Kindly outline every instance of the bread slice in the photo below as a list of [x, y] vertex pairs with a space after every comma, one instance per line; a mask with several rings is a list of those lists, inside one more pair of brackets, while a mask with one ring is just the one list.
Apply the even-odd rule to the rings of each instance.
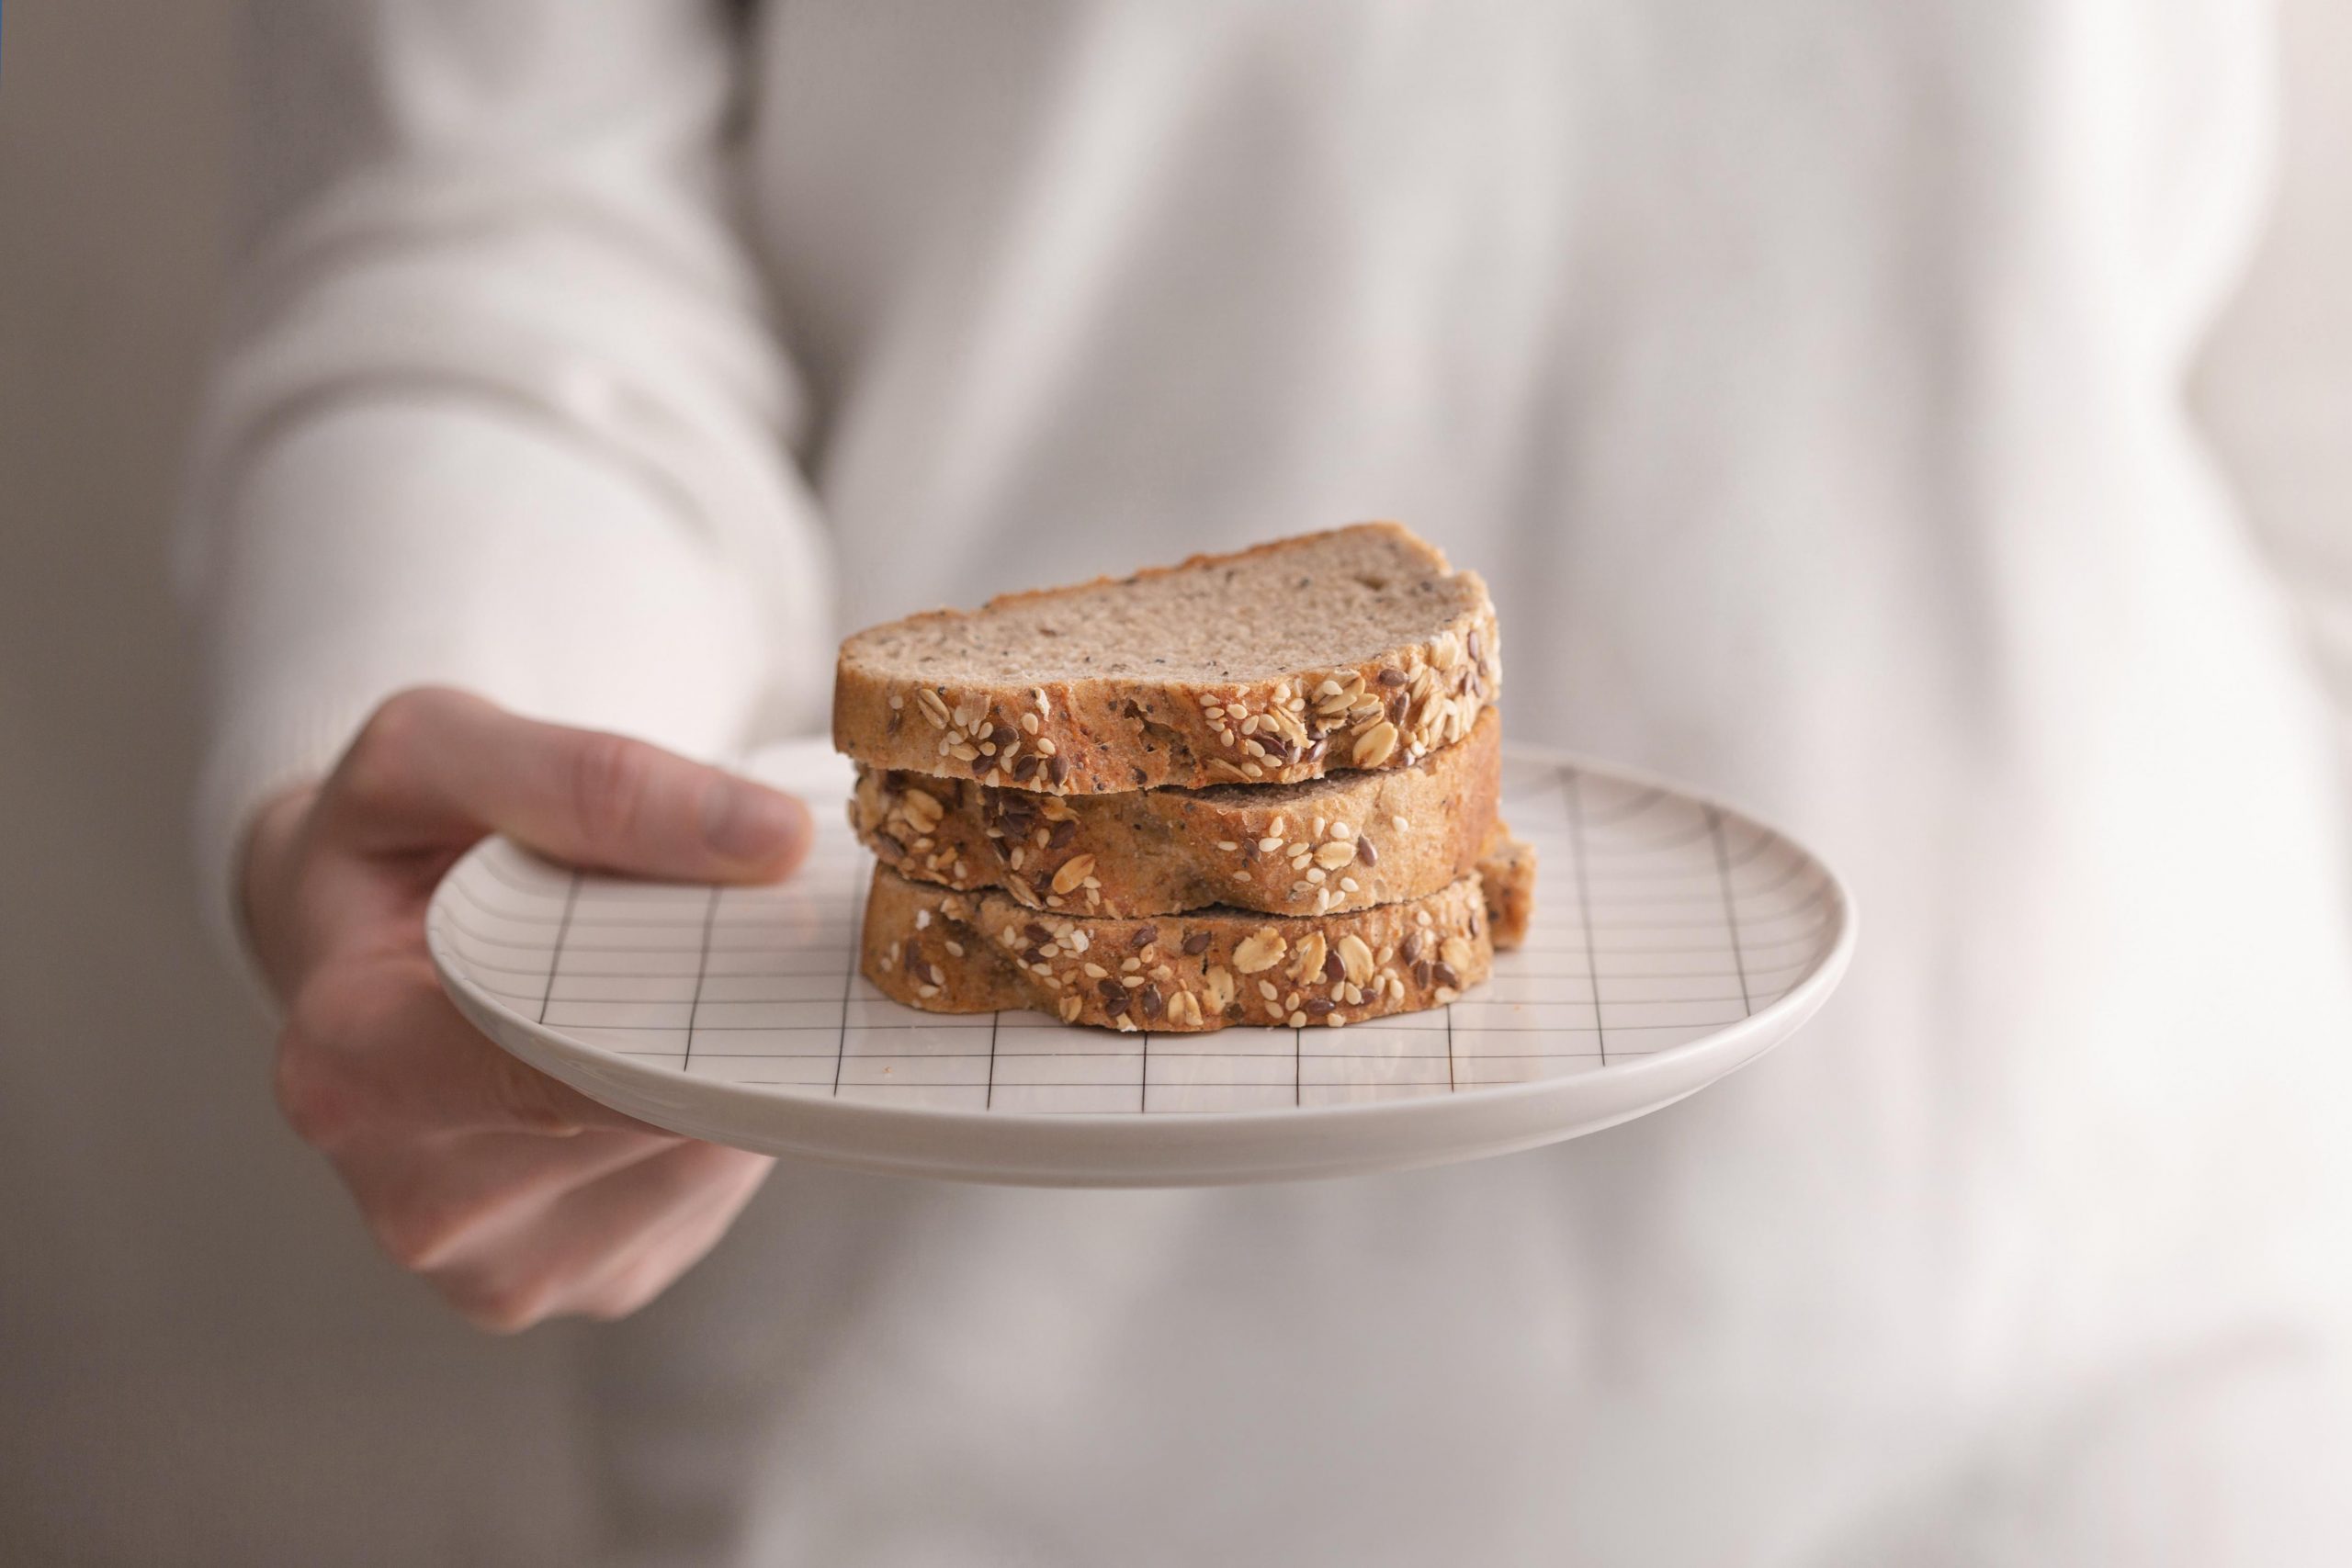
[[1317, 917], [1279, 917], [1217, 907], [1155, 919], [1075, 918], [1025, 908], [1000, 892], [967, 893], [909, 879], [876, 864], [862, 933], [861, 970], [885, 995], [920, 1010], [956, 1013], [1034, 1008], [1071, 1023], [1168, 1032], [1203, 1032], [1243, 1023], [1269, 1026], [1336, 1025], [1442, 1005], [1489, 976], [1493, 931], [1484, 913], [1480, 877], [1475, 873], [1418, 899]]
[[1523, 943], [1532, 917], [1538, 857], [1532, 845], [1516, 839], [1498, 821], [1495, 834], [1482, 851], [1478, 864], [1494, 948], [1502, 952], [1514, 951]]
[[848, 807], [852, 828], [884, 863], [908, 876], [963, 889], [1001, 886], [1023, 907], [1115, 918], [1169, 914], [1216, 904], [1284, 915], [1314, 915], [1420, 897], [1472, 871], [1495, 829], [1500, 783], [1499, 716], [1488, 708], [1465, 739], [1401, 769], [1339, 773], [1294, 784], [1171, 788], [1069, 797], [864, 767]]
[[1396, 524], [1376, 522], [1072, 587], [1001, 596], [977, 612], [936, 611], [864, 630], [841, 646], [832, 719], [835, 747], [871, 766], [1067, 795], [1298, 782], [1343, 769], [1403, 768], [1464, 737], [1500, 688], [1498, 630], [1486, 585]]

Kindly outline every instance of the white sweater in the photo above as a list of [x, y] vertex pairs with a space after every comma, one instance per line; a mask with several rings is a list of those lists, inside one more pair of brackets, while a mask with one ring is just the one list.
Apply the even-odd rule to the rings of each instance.
[[1848, 987], [1798, 1043], [1677, 1110], [1559, 1150], [1406, 1178], [1216, 1193], [1059, 1194], [925, 1187], [786, 1168], [718, 1259], [600, 1352], [616, 1517], [650, 1562], [741, 1538], [745, 1561], [850, 1563], [2344, 1563], [2352, 1532], [2323, 1483], [2352, 1472], [2345, 1309], [2352, 951], [2322, 710], [2263, 564], [2202, 460], [2180, 404], [2184, 366], [2256, 226], [2270, 109], [2260, 19], [2232, 4], [1909, 5], [1080, 0], [1066, 6], [786, 0], [738, 39], [701, 0], [378, 0], [263, 9], [268, 232], [213, 400], [183, 557], [218, 701], [201, 838], [218, 890], [254, 802], [326, 762], [375, 700], [423, 679], [714, 755], [820, 716], [839, 626], [1368, 515], [1404, 516], [1496, 584], [1511, 649], [1511, 730], [1727, 790], [1813, 838], [1856, 883], [1871, 928]]

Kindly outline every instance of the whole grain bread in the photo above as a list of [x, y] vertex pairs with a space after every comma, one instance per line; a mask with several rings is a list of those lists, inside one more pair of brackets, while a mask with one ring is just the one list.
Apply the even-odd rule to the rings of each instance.
[[910, 877], [962, 889], [1001, 888], [1023, 907], [1107, 918], [1163, 915], [1216, 904], [1283, 915], [1314, 915], [1420, 897], [1451, 884], [1476, 867], [1496, 828], [1500, 783], [1499, 716], [1488, 708], [1464, 739], [1401, 769], [1346, 772], [1291, 784], [1158, 789], [1068, 797], [865, 766], [848, 806], [851, 827], [884, 863]]
[[1000, 892], [963, 892], [909, 879], [876, 864], [862, 933], [862, 971], [885, 995], [922, 1010], [957, 1013], [1035, 1008], [1069, 1022], [1127, 1030], [1198, 1032], [1244, 1023], [1266, 1026], [1336, 1025], [1442, 1005], [1489, 976], [1493, 936], [1476, 873], [1420, 898], [1317, 917], [1278, 917], [1217, 907], [1155, 919], [1069, 917], [1023, 908]]
[[1295, 783], [1344, 769], [1403, 768], [1464, 738], [1500, 688], [1499, 648], [1494, 611], [1484, 582], [1395, 523], [1373, 523], [1296, 537], [1118, 579], [996, 598], [978, 612], [937, 611], [873, 627], [847, 638], [840, 651], [832, 716], [835, 747], [869, 766], [1057, 794], [1101, 794], [1161, 787]]
[[1478, 864], [1494, 944], [1498, 951], [1512, 951], [1522, 945], [1532, 917], [1538, 857], [1532, 844], [1512, 838], [1499, 823], [1497, 831], [1482, 851]]
[[1498, 953], [1514, 951], [1523, 944], [1532, 917], [1538, 856], [1532, 845], [1511, 836], [1507, 826], [1498, 820], [1479, 857], [1477, 866], [1493, 946]]

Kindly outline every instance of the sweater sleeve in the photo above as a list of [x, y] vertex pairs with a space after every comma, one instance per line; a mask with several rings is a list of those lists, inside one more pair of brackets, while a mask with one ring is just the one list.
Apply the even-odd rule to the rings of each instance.
[[624, 730], [702, 755], [740, 746], [752, 727], [811, 723], [822, 706], [830, 570], [812, 500], [788, 459], [801, 400], [729, 221], [723, 174], [734, 42], [716, 0], [629, 0], [582, 8], [549, 0], [301, 2], [257, 9], [251, 43], [258, 231], [200, 422], [175, 564], [201, 650], [209, 729], [196, 824], [209, 918], [232, 934], [234, 865], [253, 809], [272, 793], [324, 769], [383, 696], [424, 681], [462, 685], [537, 716]]
[[2352, 155], [2352, 106], [2339, 87], [2352, 63], [2352, 14], [2324, 0], [2291, 0], [2278, 7], [2277, 75], [2284, 107], [2267, 228], [2233, 300], [2205, 348], [2195, 387], [2199, 412], [2221, 452], [2236, 491], [2297, 612], [2332, 708], [2342, 754], [2352, 761], [2352, 526], [2346, 526], [2345, 500], [2352, 479], [2352, 293], [2342, 283], [2352, 265], [2352, 205], [2344, 199], [2344, 172]]

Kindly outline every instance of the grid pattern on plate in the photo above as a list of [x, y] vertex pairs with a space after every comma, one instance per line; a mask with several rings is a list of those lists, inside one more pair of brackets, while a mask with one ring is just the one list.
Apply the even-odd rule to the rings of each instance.
[[870, 862], [830, 802], [814, 802], [820, 839], [804, 871], [781, 887], [725, 889], [619, 880], [558, 868], [501, 840], [462, 863], [432, 907], [435, 938], [457, 966], [503, 1006], [579, 1043], [697, 1076], [821, 1096], [1022, 1113], [1224, 1111], [1443, 1095], [1525, 1079], [1588, 1072], [1692, 1043], [1778, 1000], [1826, 958], [1838, 927], [1829, 878], [1803, 851], [1758, 825], [1668, 792], [1548, 762], [1506, 760], [1505, 815], [1541, 857], [1534, 920], [1524, 948], [1498, 957], [1492, 980], [1443, 1009], [1334, 1029], [1237, 1027], [1204, 1034], [1121, 1033], [1074, 1027], [1030, 1011], [944, 1017], [915, 1011], [881, 996], [856, 970], [856, 938]]

